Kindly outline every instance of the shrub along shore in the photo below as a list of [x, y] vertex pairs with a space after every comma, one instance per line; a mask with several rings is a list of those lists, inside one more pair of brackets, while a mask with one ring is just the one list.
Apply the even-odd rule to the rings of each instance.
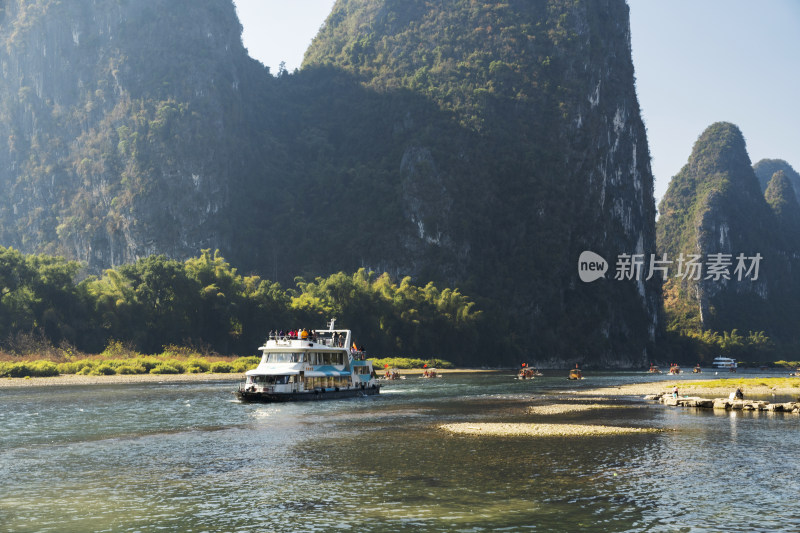
[[[201, 379], [209, 379], [209, 375], [220, 376], [231, 374], [240, 375], [259, 364], [261, 356], [253, 356], [227, 358], [218, 356], [204, 357], [186, 349], [173, 347], [167, 348], [162, 354], [149, 356], [127, 351], [118, 345], [113, 345], [102, 354], [95, 356], [65, 356], [63, 361], [55, 361], [43, 359], [12, 361], [0, 361], [0, 378], [23, 378], [30, 382], [29, 378], [100, 377], [125, 376], [129, 377], [156, 376], [155, 381], [159, 380], [158, 376], [173, 375], [199, 375]], [[438, 359], [426, 360], [411, 358], [386, 358], [374, 360], [374, 367], [378, 372], [385, 367], [408, 369], [417, 369], [421, 372], [426, 365], [430, 368], [453, 369], [452, 363]], [[49, 383], [67, 383], [65, 379], [47, 381]], [[136, 381], [132, 379], [114, 381], [115, 382]], [[103, 381], [92, 380], [92, 382], [113, 382], [107, 380]], [[80, 380], [76, 381], [85, 384], [87, 380]], [[1, 384], [10, 380], [0, 380]]]
[[54, 377], [64, 375], [90, 376], [137, 375], [212, 374], [242, 373], [258, 365], [260, 357], [256, 356], [214, 361], [199, 357], [188, 358], [156, 356], [141, 356], [130, 358], [96, 358], [59, 362], [45, 360], [6, 362], [0, 362], [0, 377], [17, 378]]
[[236, 382], [244, 380], [244, 373], [197, 373], [195, 374], [151, 374], [115, 375], [62, 375], [50, 377], [43, 377], [12, 379], [10, 378], [0, 379], [0, 389], [23, 388], [32, 388], [58, 386], [110, 385], [149, 383], [211, 382], [224, 381]]

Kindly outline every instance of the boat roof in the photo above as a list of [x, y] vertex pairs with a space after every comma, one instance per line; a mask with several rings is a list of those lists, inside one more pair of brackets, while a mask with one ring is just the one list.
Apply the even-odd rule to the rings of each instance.
[[300, 370], [292, 369], [278, 369], [274, 367], [257, 367], [257, 368], [246, 371], [246, 375], [250, 376], [255, 375], [298, 375]]

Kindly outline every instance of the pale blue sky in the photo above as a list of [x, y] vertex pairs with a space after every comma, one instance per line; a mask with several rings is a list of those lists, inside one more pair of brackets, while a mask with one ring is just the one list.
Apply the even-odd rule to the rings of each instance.
[[[686, 163], [694, 141], [707, 126], [716, 121], [728, 121], [738, 125], [746, 138], [749, 153], [753, 163], [763, 158], [783, 158], [800, 172], [800, 0], [773, 0], [761, 2], [746, 0], [630, 0], [632, 44], [639, 100], [648, 133], [657, 199], [663, 195], [671, 178]], [[290, 71], [300, 66], [304, 52], [334, 4], [334, 0], [234, 0], [244, 29], [243, 40], [251, 55], [276, 72], [282, 60]]]

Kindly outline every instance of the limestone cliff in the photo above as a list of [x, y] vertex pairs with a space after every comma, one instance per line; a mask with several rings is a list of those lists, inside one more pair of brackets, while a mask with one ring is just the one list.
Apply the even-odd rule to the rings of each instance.
[[[375, 1], [343, 0], [337, 3], [306, 55], [304, 68], [335, 67], [353, 75], [363, 86], [393, 99], [411, 92], [434, 106], [431, 115], [411, 118], [410, 108], [397, 110], [393, 141], [406, 146], [390, 168], [401, 188], [403, 222], [414, 229], [403, 238], [401, 261], [410, 267], [427, 262], [424, 257], [436, 257], [440, 271], [455, 272], [468, 281], [467, 289], [500, 300], [505, 308], [514, 310], [512, 322], [521, 339], [534, 339], [531, 356], [542, 361], [581, 360], [621, 365], [643, 364], [658, 327], [659, 287], [654, 282], [600, 282], [590, 286], [577, 280], [577, 260], [581, 251], [590, 249], [612, 261], [621, 253], [651, 253], [655, 250], [653, 188], [646, 137], [634, 88], [627, 6], [622, 2], [579, 3], [565, 2], [469, 2]], [[436, 122], [450, 122], [446, 139], [432, 134]]]
[[183, 258], [204, 247], [225, 247], [224, 232], [219, 218], [230, 202], [230, 174], [238, 171], [243, 151], [234, 140], [252, 96], [245, 94], [241, 86], [263, 69], [247, 57], [240, 40], [241, 29], [231, 2], [159, 1], [70, 1], [7, 1], [0, 24], [0, 65], [2, 69], [0, 131], [7, 142], [0, 145], [0, 182], [5, 193], [0, 201], [0, 233], [4, 245], [13, 245], [27, 251], [45, 251], [84, 260], [93, 272], [157, 252]]

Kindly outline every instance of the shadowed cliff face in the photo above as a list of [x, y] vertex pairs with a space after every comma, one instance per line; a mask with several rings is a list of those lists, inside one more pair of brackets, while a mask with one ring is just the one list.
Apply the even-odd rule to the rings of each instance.
[[362, 267], [453, 284], [478, 297], [493, 330], [505, 334], [490, 352], [477, 346], [474, 361], [582, 361], [624, 366], [645, 364], [658, 328], [659, 282], [641, 280], [580, 282], [575, 267], [581, 251], [592, 250], [613, 263], [618, 254], [655, 252], [654, 207], [647, 143], [634, 88], [627, 6], [622, 2], [507, 2], [339, 1], [309, 50], [301, 73], [273, 78], [241, 47], [240, 30], [231, 1], [41, 1], [9, 5], [0, 24], [3, 102], [0, 129], [9, 142], [0, 148], [1, 180], [9, 195], [0, 204], [3, 244], [82, 259], [94, 271], [156, 252], [182, 259], [208, 247], [219, 248], [234, 265], [281, 281]]
[[[699, 280], [670, 278], [665, 285], [667, 312], [675, 316], [686, 312], [683, 325], [718, 331], [763, 331], [779, 340], [792, 340], [795, 336], [793, 324], [798, 311], [796, 301], [798, 287], [791, 273], [798, 265], [797, 241], [791, 237], [800, 211], [790, 183], [781, 172], [770, 182], [765, 199], [748, 157], [743, 136], [737, 127], [728, 123], [714, 123], [699, 137], [687, 164], [673, 179], [660, 205], [661, 215], [657, 225], [660, 251], [675, 259], [680, 255], [699, 254], [705, 268]], [[740, 280], [737, 271], [739, 253], [749, 258], [761, 255], [757, 280], [744, 274]], [[729, 278], [717, 276], [707, 270], [710, 255], [726, 254], [731, 264], [727, 269]], [[748, 260], [744, 264], [748, 269], [752, 263]]]
[[149, 1], [143, 2], [90, 1], [60, 2], [44, 0], [33, 2], [10, 2], [5, 9], [0, 34], [5, 46], [0, 50], [2, 109], [0, 128], [9, 142], [0, 148], [0, 177], [6, 194], [0, 208], [3, 242], [30, 251], [46, 251], [84, 260], [93, 272], [160, 251], [179, 257], [195, 254], [200, 247], [221, 247], [225, 241], [219, 217], [229, 203], [230, 173], [237, 172], [246, 149], [239, 143], [246, 100], [254, 99], [241, 88], [255, 74], [266, 79], [260, 66], [247, 58], [240, 41], [240, 26], [230, 2]]
[[[643, 350], [658, 328], [659, 286], [642, 281], [581, 283], [577, 276], [577, 260], [583, 249], [595, 251], [612, 262], [621, 253], [653, 253], [655, 249], [652, 180], [646, 139], [633, 84], [627, 8], [621, 1], [582, 5], [558, 2], [450, 2], [444, 7], [417, 1], [339, 1], [306, 55], [304, 67], [332, 66], [352, 74], [361, 84], [389, 97], [405, 91], [423, 97], [460, 128], [444, 137], [430, 135], [428, 119], [412, 121], [407, 151], [394, 162], [397, 181], [403, 184], [400, 212], [415, 231], [405, 236], [401, 260], [430, 265], [422, 257], [438, 255], [438, 268], [459, 274], [458, 281], [470, 291], [501, 299], [503, 307], [514, 310], [513, 328], [524, 338], [532, 334], [543, 349], [532, 348], [536, 358], [603, 360], [613, 365], [643, 363]], [[398, 129], [406, 129], [401, 116], [397, 118]], [[429, 194], [408, 194], [428, 188]]]

